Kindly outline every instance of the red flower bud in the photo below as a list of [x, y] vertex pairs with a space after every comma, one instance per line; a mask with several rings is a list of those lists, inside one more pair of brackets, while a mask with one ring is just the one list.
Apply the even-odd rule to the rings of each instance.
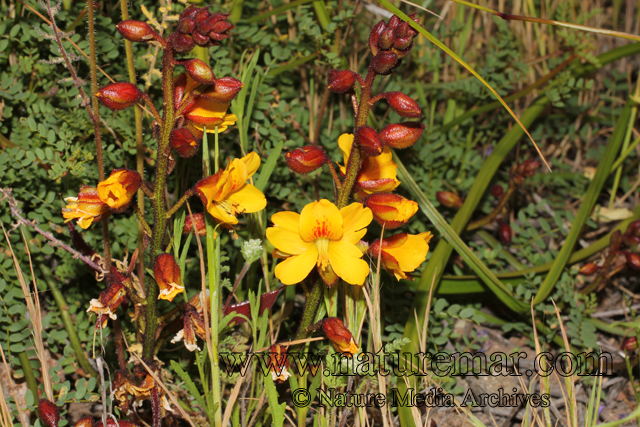
[[204, 213], [196, 213], [192, 215], [186, 215], [185, 222], [183, 228], [183, 234], [189, 234], [193, 229], [195, 222], [195, 233], [201, 236], [206, 236], [206, 222], [205, 218]]
[[306, 146], [301, 148], [298, 148], [286, 154], [285, 158], [289, 167], [294, 171], [301, 174], [307, 174], [320, 168], [328, 161], [328, 157], [322, 149], [316, 146]]
[[395, 29], [401, 22], [403, 22], [398, 16], [394, 15], [389, 19], [387, 26], [387, 28]]
[[388, 28], [383, 30], [380, 35], [378, 41], [378, 46], [381, 50], [385, 51], [390, 49], [394, 42], [394, 31], [392, 28]]
[[328, 73], [328, 89], [335, 93], [343, 93], [349, 91], [354, 85], [356, 81], [358, 76], [355, 72], [348, 70], [330, 70]]
[[186, 19], [194, 19], [196, 15], [201, 9], [193, 5], [191, 5], [180, 14], [179, 20], [182, 21]]
[[[107, 418], [107, 420], [106, 427], [138, 427], [137, 425], [131, 422], [122, 420], [117, 420], [117, 421], [112, 418]], [[101, 420], [95, 423], [95, 427], [103, 427], [103, 424]]]
[[529, 159], [518, 166], [518, 172], [526, 177], [530, 177], [534, 176], [537, 170], [540, 166], [541, 164], [540, 162]]
[[504, 195], [504, 191], [502, 186], [500, 185], [495, 185], [491, 187], [490, 191], [493, 196], [499, 199]]
[[184, 34], [176, 34], [172, 39], [172, 44], [175, 51], [179, 53], [186, 53], [190, 51], [195, 47], [195, 43], [193, 39], [190, 35]]
[[130, 83], [123, 82], [109, 84], [95, 94], [103, 105], [112, 110], [116, 111], [125, 109], [137, 103], [141, 98], [143, 93], [137, 86]]
[[329, 339], [336, 350], [346, 356], [351, 357], [358, 353], [358, 347], [354, 340], [353, 336], [340, 319], [335, 317], [325, 319], [322, 323], [322, 328], [325, 334]]
[[379, 135], [372, 127], [368, 126], [362, 126], [357, 128], [355, 134], [356, 135], [355, 139], [366, 156], [373, 157], [380, 155], [383, 151], [383, 145]]
[[380, 138], [384, 144], [393, 148], [400, 149], [406, 148], [412, 146], [420, 137], [425, 129], [425, 125], [413, 122], [402, 122], [404, 123], [391, 124], [384, 127], [380, 133]]
[[74, 427], [93, 427], [94, 422], [93, 417], [89, 416], [88, 416], [78, 420], [75, 424]]
[[156, 34], [154, 30], [145, 22], [133, 20], [126, 20], [117, 24], [116, 28], [125, 39], [134, 42], [143, 42], [153, 40]]
[[402, 51], [406, 51], [410, 50], [413, 46], [413, 36], [408, 36], [404, 37], [396, 37], [393, 44], [393, 47], [398, 50]]
[[398, 57], [395, 53], [388, 51], [381, 51], [372, 59], [372, 66], [375, 72], [380, 75], [388, 75], [400, 64]]
[[501, 223], [499, 227], [499, 233], [500, 241], [504, 244], [510, 244], [512, 239], [512, 229], [509, 224], [505, 223]]
[[194, 17], [195, 20], [198, 25], [199, 26], [207, 21], [211, 15], [207, 7], [203, 7], [205, 8], [200, 8], [195, 12]]
[[182, 62], [182, 64], [185, 68], [188, 74], [197, 82], [203, 84], [213, 84], [215, 81], [215, 76], [212, 70], [206, 63], [201, 60], [197, 59], [192, 59]]
[[446, 191], [440, 191], [436, 192], [436, 196], [439, 202], [446, 207], [455, 209], [459, 209], [462, 205], [462, 201], [458, 195], [454, 193]]
[[638, 348], [638, 344], [637, 339], [636, 337], [629, 337], [624, 340], [622, 347], [628, 352], [632, 351]]
[[[219, 20], [212, 25], [212, 29], [210, 32], [210, 37], [216, 37], [211, 35], [211, 33], [218, 35], [225, 33], [235, 28], [235, 26], [229, 22], [223, 20]], [[214, 19], [219, 19], [215, 17], [211, 17], [213, 18], [210, 18], [210, 22]], [[226, 19], [226, 17], [225, 17], [221, 19]]]
[[624, 234], [623, 239], [624, 243], [628, 246], [635, 246], [640, 244], [640, 237], [634, 235]]
[[211, 41], [208, 35], [200, 33], [197, 29], [193, 31], [192, 36], [193, 40], [198, 46], [205, 47], [209, 46]]
[[184, 158], [188, 158], [196, 154], [200, 144], [200, 140], [195, 137], [189, 129], [182, 127], [184, 128], [174, 129], [170, 135], [170, 144], [177, 152], [180, 157]]
[[200, 96], [209, 100], [220, 103], [229, 102], [235, 98], [237, 94], [243, 89], [243, 83], [235, 78], [228, 77], [224, 77], [216, 80], [213, 86], [202, 92]]
[[625, 253], [627, 264], [632, 269], [640, 271], [640, 256], [636, 253], [630, 252]]
[[380, 21], [375, 25], [370, 33], [368, 41], [369, 47], [373, 55], [377, 54], [379, 50], [378, 46], [379, 38], [382, 32], [386, 29], [386, 25], [384, 21]]
[[588, 263], [580, 268], [578, 273], [585, 276], [589, 276], [594, 274], [599, 270], [599, 266], [594, 263]]
[[179, 22], [178, 29], [179, 31], [184, 34], [192, 34], [196, 27], [196, 22], [192, 19], [186, 19]]
[[57, 405], [50, 401], [45, 399], [40, 399], [37, 407], [38, 416], [42, 423], [47, 427], [57, 427], [60, 419], [59, 411]]
[[406, 118], [418, 118], [422, 117], [422, 112], [417, 102], [408, 96], [401, 92], [390, 92], [383, 95], [392, 109], [399, 115]]
[[399, 195], [390, 193], [373, 193], [363, 200], [363, 204], [371, 210], [375, 220], [387, 229], [394, 229], [406, 224], [411, 217], [418, 211], [418, 204], [414, 201], [405, 198]]
[[636, 221], [631, 222], [627, 228], [626, 233], [627, 234], [635, 236], [640, 236], [640, 220], [636, 220]]

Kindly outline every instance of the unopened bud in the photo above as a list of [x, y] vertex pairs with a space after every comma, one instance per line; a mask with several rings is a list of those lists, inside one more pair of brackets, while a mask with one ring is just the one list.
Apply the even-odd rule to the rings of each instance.
[[579, 269], [579, 274], [586, 276], [589, 276], [594, 274], [599, 270], [599, 266], [594, 263], [588, 263]]
[[369, 47], [371, 51], [374, 56], [378, 53], [379, 49], [378, 44], [381, 33], [386, 29], [386, 25], [384, 21], [380, 21], [375, 25], [370, 33], [368, 41]]
[[220, 103], [231, 102], [243, 88], [243, 83], [235, 78], [228, 77], [224, 77], [216, 80], [213, 86], [202, 92], [200, 96], [211, 101]]
[[343, 93], [349, 91], [354, 85], [356, 81], [358, 76], [355, 72], [348, 70], [330, 70], [328, 73], [328, 89], [335, 93]]
[[358, 353], [358, 347], [352, 335], [339, 318], [333, 317], [325, 319], [322, 323], [322, 328], [325, 334], [336, 350], [349, 358]]
[[631, 252], [627, 252], [626, 254], [626, 258], [627, 264], [632, 269], [640, 271], [640, 256], [636, 253]]
[[124, 82], [110, 84], [104, 87], [94, 95], [100, 100], [100, 102], [108, 108], [115, 111], [122, 110], [132, 106], [138, 102], [141, 98], [143, 93], [135, 84]]
[[638, 344], [637, 339], [636, 337], [629, 337], [624, 340], [622, 347], [628, 352], [635, 350], [638, 348]]
[[182, 62], [182, 64], [185, 68], [187, 72], [196, 82], [207, 85], [215, 83], [215, 76], [212, 70], [204, 61], [197, 59], [192, 59]]
[[180, 22], [178, 28], [179, 31], [184, 34], [192, 34], [196, 27], [196, 22], [192, 19], [186, 19], [181, 21]]
[[200, 10], [201, 9], [196, 6], [192, 5], [187, 8], [180, 14], [179, 19], [181, 21], [187, 19], [194, 19], [196, 15]]
[[362, 203], [371, 210], [374, 218], [379, 224], [384, 225], [386, 229], [394, 229], [406, 224], [409, 220], [418, 210], [418, 204], [414, 201], [405, 198], [399, 195], [391, 193], [372, 193]]
[[490, 191], [493, 196], [499, 199], [501, 199], [504, 194], [504, 191], [502, 186], [500, 185], [495, 185], [491, 187]]
[[525, 176], [526, 177], [530, 177], [534, 176], [538, 168], [539, 168], [541, 164], [540, 162], [529, 159], [524, 162], [518, 167], [518, 172]]
[[413, 122], [404, 122], [402, 123], [391, 124], [384, 127], [380, 133], [380, 137], [383, 143], [384, 144], [393, 148], [400, 149], [406, 148], [412, 146], [420, 137], [425, 129], [425, 125]]
[[289, 167], [294, 171], [301, 174], [307, 174], [316, 170], [324, 165], [328, 161], [328, 157], [322, 149], [316, 146], [307, 146], [298, 148], [286, 154], [285, 158]]
[[210, 40], [208, 35], [200, 33], [197, 29], [192, 32], [191, 36], [192, 36], [193, 40], [198, 46], [205, 47], [209, 45], [210, 44]]
[[441, 192], [436, 192], [436, 196], [439, 202], [446, 207], [455, 209], [459, 209], [462, 205], [462, 201], [458, 195], [454, 193], [446, 191], [439, 191]]
[[175, 35], [172, 39], [172, 44], [175, 51], [179, 53], [186, 53], [190, 51], [195, 47], [195, 43], [191, 35], [183, 34], [179, 33]]
[[386, 51], [381, 51], [372, 59], [372, 66], [375, 72], [380, 75], [388, 75], [399, 65], [399, 61], [398, 57], [394, 52]]
[[387, 28], [395, 29], [401, 22], [403, 22], [398, 16], [394, 15], [389, 19], [387, 26]]
[[199, 148], [200, 140], [196, 138], [190, 130], [185, 127], [173, 130], [170, 135], [170, 144], [176, 151], [181, 158], [188, 158], [196, 154]]
[[155, 39], [154, 38], [155, 32], [147, 23], [141, 21], [133, 20], [126, 20], [117, 24], [116, 28], [124, 38], [130, 41], [135, 42], [143, 42]]
[[[206, 222], [205, 218], [204, 213], [186, 214], [185, 222], [183, 228], [183, 234], [188, 234], [192, 232], [192, 230], [197, 234], [201, 236], [206, 236]], [[195, 224], [195, 231], [194, 228], [194, 222]]]
[[512, 229], [509, 224], [505, 223], [501, 223], [499, 227], [499, 233], [500, 241], [504, 244], [510, 244], [512, 240]]
[[623, 237], [623, 242], [628, 246], [636, 246], [640, 244], [640, 237], [633, 235], [625, 234]]
[[377, 156], [381, 154], [383, 150], [383, 146], [382, 141], [376, 130], [369, 126], [362, 126], [356, 129], [356, 140], [360, 147], [362, 151], [366, 156], [373, 157]]
[[93, 417], [89, 416], [80, 419], [75, 423], [74, 427], [93, 427], [94, 422]]
[[413, 45], [413, 36], [408, 36], [404, 37], [396, 37], [393, 44], [393, 47], [398, 50], [402, 51], [406, 51], [411, 49]]
[[381, 50], [385, 51], [390, 49], [394, 42], [395, 37], [394, 36], [394, 30], [390, 28], [386, 28], [388, 29], [383, 30], [380, 35], [378, 41], [378, 46]]
[[390, 92], [383, 95], [392, 109], [399, 115], [406, 118], [418, 118], [422, 117], [422, 112], [417, 102], [408, 96], [401, 92]]
[[627, 232], [627, 234], [640, 237], [640, 220], [636, 220], [636, 221], [631, 222], [627, 228], [626, 234]]
[[48, 400], [44, 399], [40, 399], [37, 407], [38, 416], [42, 423], [47, 427], [57, 427], [60, 420], [60, 416], [58, 407], [52, 402]]

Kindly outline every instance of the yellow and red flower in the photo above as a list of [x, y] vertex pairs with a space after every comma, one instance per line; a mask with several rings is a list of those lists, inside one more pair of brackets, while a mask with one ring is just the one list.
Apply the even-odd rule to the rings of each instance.
[[357, 354], [359, 349], [350, 331], [345, 326], [341, 319], [334, 317], [325, 319], [322, 323], [322, 328], [325, 334], [336, 350], [346, 356], [351, 357], [356, 354]]
[[394, 229], [406, 224], [411, 217], [418, 211], [418, 204], [414, 201], [405, 198], [399, 195], [390, 193], [375, 193], [370, 195], [363, 201], [364, 205], [371, 209], [375, 220], [387, 229]]
[[[184, 342], [186, 348], [190, 351], [200, 350], [197, 344], [197, 336], [204, 340], [206, 339], [205, 330], [205, 326], [203, 316], [203, 293], [201, 292], [192, 298], [188, 304], [185, 304], [183, 311], [183, 329], [180, 330], [171, 341], [172, 343], [176, 343], [180, 341]], [[206, 303], [209, 308], [209, 300], [207, 295]]]
[[260, 158], [254, 151], [241, 159], [235, 159], [229, 162], [225, 170], [221, 169], [215, 174], [201, 180], [196, 185], [196, 190], [207, 211], [220, 223], [228, 226], [232, 226], [238, 223], [237, 214], [258, 212], [266, 207], [266, 199], [263, 193], [252, 185], [245, 183], [257, 170], [260, 165]]
[[100, 325], [102, 328], [106, 327], [109, 317], [113, 320], [117, 319], [115, 312], [126, 296], [126, 290], [123, 284], [115, 282], [104, 291], [100, 295], [98, 299], [92, 299], [90, 302], [90, 306], [87, 310], [87, 314], [93, 312], [98, 316], [96, 324], [96, 328]]
[[[198, 96], [189, 101], [182, 113], [188, 122], [198, 131], [203, 132], [205, 125], [208, 133], [215, 133], [216, 125], [219, 133], [226, 130], [228, 126], [236, 125], [237, 117], [233, 114], [226, 114], [231, 102], [216, 102], [201, 96]], [[186, 102], [190, 95], [200, 84], [188, 75], [180, 75], [176, 81], [176, 104], [177, 109], [182, 102]]]
[[278, 344], [274, 344], [269, 348], [268, 365], [273, 381], [278, 383], [282, 383], [288, 379], [292, 374], [288, 371], [290, 364], [287, 355], [287, 348]]
[[69, 197], [64, 200], [69, 203], [61, 210], [66, 222], [77, 219], [77, 223], [81, 228], [86, 229], [95, 221], [100, 221], [105, 215], [109, 215], [111, 211], [107, 205], [99, 198], [96, 188], [88, 186], [82, 186], [77, 197]]
[[[401, 184], [397, 177], [397, 166], [392, 159], [392, 154], [389, 147], [385, 146], [381, 154], [375, 157], [366, 157], [363, 162], [362, 166], [357, 179], [357, 184], [360, 191], [355, 197], [361, 199], [372, 193], [385, 192], [391, 192]], [[343, 153], [345, 166], [340, 166], [340, 170], [344, 175], [346, 172], [346, 167], [353, 144], [354, 136], [351, 134], [344, 134], [339, 137], [338, 144]]]
[[98, 195], [101, 201], [105, 203], [109, 208], [115, 212], [123, 212], [128, 206], [141, 184], [141, 178], [137, 171], [125, 169], [117, 169], [112, 171], [111, 175], [104, 181], [100, 182], [97, 187]]
[[290, 212], [280, 212], [273, 215], [271, 219], [275, 226], [267, 229], [266, 234], [268, 239], [280, 253], [288, 258], [276, 266], [275, 275], [283, 284], [288, 285], [299, 283], [308, 276], [315, 265], [326, 284], [331, 285], [340, 277], [348, 283], [362, 286], [369, 273], [368, 263], [361, 259], [362, 253], [356, 245], [366, 233], [366, 228], [372, 220], [371, 210], [358, 203], [354, 203], [340, 210], [330, 201], [324, 199], [309, 204], [303, 208], [301, 214]]
[[413, 279], [407, 274], [418, 268], [425, 259], [429, 249], [429, 243], [432, 237], [431, 232], [427, 232], [417, 235], [411, 235], [404, 233], [397, 234], [390, 237], [376, 240], [369, 247], [368, 252], [375, 262], [380, 257], [381, 263], [388, 271], [392, 272], [397, 279]]
[[154, 265], [154, 277], [159, 287], [160, 291], [158, 299], [162, 299], [172, 301], [175, 296], [184, 291], [184, 287], [181, 281], [181, 271], [173, 256], [165, 253], [158, 256]]

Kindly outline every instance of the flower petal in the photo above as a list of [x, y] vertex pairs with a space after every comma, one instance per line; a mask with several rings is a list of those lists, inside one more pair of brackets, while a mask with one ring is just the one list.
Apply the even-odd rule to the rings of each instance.
[[250, 213], [257, 212], [265, 208], [267, 203], [264, 194], [254, 186], [249, 184], [246, 184], [238, 190], [233, 192], [227, 196], [226, 200], [233, 205], [237, 205], [237, 209], [239, 213]]
[[281, 228], [286, 229], [295, 233], [299, 235], [300, 214], [295, 212], [287, 211], [279, 212], [273, 215], [271, 219], [275, 226]]
[[252, 152], [247, 155], [240, 160], [246, 165], [246, 169], [247, 177], [251, 177], [258, 169], [261, 163], [260, 158], [256, 152]]
[[337, 275], [346, 282], [353, 285], [363, 285], [369, 273], [369, 266], [367, 262], [361, 259], [362, 253], [355, 245], [343, 240], [338, 241], [333, 241], [329, 242], [328, 252], [330, 264]]
[[339, 147], [343, 154], [345, 166], [339, 166], [342, 173], [346, 173], [346, 166], [348, 162], [350, 152], [353, 144], [354, 136], [353, 134], [342, 134], [339, 138], [338, 143]]
[[298, 233], [281, 227], [271, 227], [266, 230], [266, 235], [271, 244], [280, 251], [293, 255], [298, 255], [306, 251], [310, 246], [316, 244], [313, 242], [307, 242], [303, 241]]
[[397, 166], [392, 159], [392, 154], [389, 147], [385, 146], [382, 154], [378, 156], [366, 158], [361, 169], [358, 179], [360, 181], [367, 181], [383, 179], [395, 179], [397, 175]]
[[362, 204], [358, 203], [353, 203], [339, 211], [343, 219], [343, 235], [342, 240], [345, 240], [353, 244], [357, 243], [366, 233], [366, 228], [371, 222], [373, 218], [372, 211], [368, 208], [364, 208]]
[[319, 238], [328, 238], [332, 240], [336, 240], [341, 238], [343, 234], [343, 220], [339, 210], [335, 205], [326, 199], [308, 204], [302, 209], [300, 220], [300, 232], [302, 239], [309, 242]]
[[405, 272], [411, 272], [420, 266], [425, 259], [429, 248], [428, 244], [424, 237], [420, 235], [408, 235], [406, 241], [402, 246], [395, 248], [386, 248], [383, 250], [395, 258], [398, 262], [401, 270]]
[[316, 264], [318, 253], [315, 244], [310, 245], [308, 250], [301, 254], [293, 256], [278, 264], [275, 269], [275, 275], [284, 285], [290, 285], [299, 283], [307, 277]]
[[234, 225], [238, 223], [238, 221], [236, 217], [230, 214], [224, 209], [216, 203], [208, 203], [206, 207], [207, 212], [211, 215], [220, 223]]

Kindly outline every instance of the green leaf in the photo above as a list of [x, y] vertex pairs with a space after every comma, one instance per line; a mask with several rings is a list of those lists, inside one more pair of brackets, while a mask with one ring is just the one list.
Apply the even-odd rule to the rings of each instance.
[[254, 186], [258, 189], [263, 192], [266, 187], [271, 176], [275, 168], [283, 147], [285, 141], [281, 141], [274, 147], [262, 168], [258, 179]]
[[180, 377], [184, 381], [186, 386], [189, 391], [190, 395], [194, 397], [194, 398], [202, 408], [206, 410], [208, 409], [202, 396], [188, 374], [187, 374], [177, 362], [171, 359], [171, 367]]

